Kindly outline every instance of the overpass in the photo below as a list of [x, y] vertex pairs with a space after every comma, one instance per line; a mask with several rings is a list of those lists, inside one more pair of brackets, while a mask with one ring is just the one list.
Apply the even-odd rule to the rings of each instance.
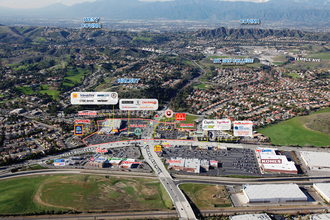
[[154, 151], [152, 147], [150, 150], [149, 144], [145, 146], [141, 147], [141, 151], [145, 159], [150, 165], [153, 168], [159, 179], [170, 196], [178, 212], [180, 219], [188, 220], [189, 219], [197, 219], [189, 203], [186, 198], [183, 194], [178, 185], [175, 184], [172, 178], [167, 171], [162, 162]]

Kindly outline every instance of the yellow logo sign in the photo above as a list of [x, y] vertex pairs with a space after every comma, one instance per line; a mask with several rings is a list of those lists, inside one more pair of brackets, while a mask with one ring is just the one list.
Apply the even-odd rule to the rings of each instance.
[[78, 94], [77, 93], [73, 93], [73, 98], [77, 98], [78, 96]]

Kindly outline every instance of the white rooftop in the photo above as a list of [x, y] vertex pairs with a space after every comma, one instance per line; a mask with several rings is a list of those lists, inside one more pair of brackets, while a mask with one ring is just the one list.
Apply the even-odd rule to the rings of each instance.
[[297, 169], [294, 162], [292, 161], [288, 161], [286, 156], [282, 155], [263, 154], [262, 154], [260, 154], [260, 159], [281, 159], [282, 161], [282, 163], [280, 164], [262, 164], [262, 165], [266, 170], [271, 169], [287, 171], [297, 171]]
[[311, 220], [330, 220], [330, 214], [315, 214], [317, 215], [312, 215], [311, 218]]
[[330, 183], [314, 183], [313, 186], [318, 188], [321, 192], [329, 198], [330, 198]]
[[[269, 148], [258, 148], [258, 150], [261, 150], [261, 152], [259, 152], [259, 155], [260, 159], [281, 159], [283, 163], [279, 164], [264, 164], [266, 163], [261, 164], [265, 170], [274, 169], [272, 170], [293, 171], [297, 171], [297, 169], [294, 162], [292, 161], [288, 161], [286, 156], [282, 155], [277, 155], [275, 151], [277, 149]], [[267, 152], [262, 152], [262, 149], [263, 150]]]
[[317, 152], [305, 151], [301, 151], [300, 153], [307, 166], [312, 167], [330, 167], [330, 162], [329, 157], [330, 159], [330, 153], [326, 152]]
[[245, 193], [246, 196], [251, 200], [261, 199], [265, 200], [278, 199], [294, 199], [303, 200], [303, 199], [307, 200], [307, 196], [301, 191], [297, 184], [265, 184], [261, 185], [244, 185], [243, 189]]
[[230, 219], [233, 220], [271, 220], [271, 218], [266, 214], [243, 214], [245, 215], [240, 215], [230, 216]]

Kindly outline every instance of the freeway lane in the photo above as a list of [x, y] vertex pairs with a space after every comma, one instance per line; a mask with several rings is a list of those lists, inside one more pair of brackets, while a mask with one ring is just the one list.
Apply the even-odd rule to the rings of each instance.
[[[15, 217], [11, 217], [10, 219], [16, 220], [31, 219], [41, 220], [56, 219], [70, 219], [74, 220], [77, 219], [83, 220], [81, 219], [87, 220], [87, 219], [91, 220], [118, 219], [123, 219], [136, 218], [140, 219], [147, 218], [152, 218], [177, 217], [177, 212], [175, 211], [159, 211], [155, 212], [132, 212], [120, 213], [94, 214], [85, 214], [63, 215], [51, 215], [37, 216]], [[1, 217], [0, 217], [1, 220], [3, 218]]]
[[150, 150], [149, 144], [148, 146], [146, 142], [146, 146], [142, 147], [141, 146], [141, 151], [144, 157], [149, 164], [155, 171], [157, 174], [159, 179], [170, 196], [179, 214], [181, 220], [182, 219], [192, 219], [190, 220], [196, 219], [195, 215], [189, 203], [185, 197], [180, 189], [174, 183], [172, 178], [167, 171], [164, 166], [162, 162], [154, 151], [152, 147]]

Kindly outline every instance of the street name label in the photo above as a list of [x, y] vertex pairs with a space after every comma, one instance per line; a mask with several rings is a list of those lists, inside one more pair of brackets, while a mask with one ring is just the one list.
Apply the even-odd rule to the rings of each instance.
[[115, 92], [72, 92], [71, 95], [71, 104], [74, 105], [116, 105], [118, 102], [118, 94]]

